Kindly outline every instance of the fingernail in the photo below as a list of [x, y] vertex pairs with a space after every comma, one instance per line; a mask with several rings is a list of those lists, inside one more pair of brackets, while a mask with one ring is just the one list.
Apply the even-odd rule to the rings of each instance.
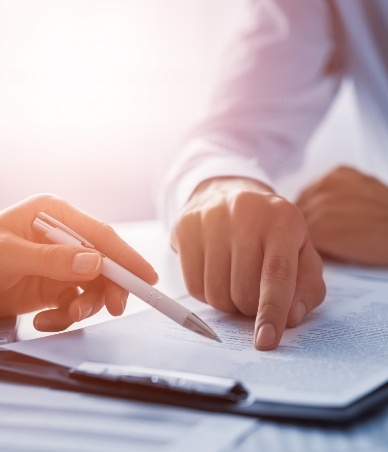
[[44, 319], [35, 319], [34, 322], [34, 326], [36, 330], [41, 331], [45, 331], [50, 330], [52, 324], [51, 320], [42, 318]]
[[80, 321], [88, 317], [91, 313], [93, 309], [93, 305], [89, 302], [83, 302], [83, 303], [79, 305], [79, 317], [78, 321]]
[[89, 253], [80, 253], [74, 256], [72, 264], [72, 269], [75, 273], [83, 275], [89, 274], [95, 272], [98, 268], [100, 264], [101, 259], [101, 255], [97, 253]]
[[123, 295], [121, 299], [122, 311], [123, 312], [125, 311], [127, 302], [128, 294], [127, 292], [125, 295]]
[[305, 316], [307, 311], [306, 308], [305, 304], [301, 301], [298, 301], [294, 309], [294, 318], [296, 325], [299, 325]]
[[268, 347], [274, 345], [275, 345], [276, 337], [276, 331], [274, 327], [271, 323], [265, 323], [263, 324], [262, 324], [258, 331], [256, 338], [255, 344], [260, 347]]

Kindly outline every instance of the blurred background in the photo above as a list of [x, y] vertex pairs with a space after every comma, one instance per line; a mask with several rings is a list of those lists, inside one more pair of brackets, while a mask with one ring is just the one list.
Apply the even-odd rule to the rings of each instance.
[[[53, 192], [107, 222], [150, 219], [155, 217], [155, 195], [165, 167], [172, 161], [180, 140], [204, 110], [227, 45], [243, 24], [250, 12], [246, 0], [0, 0], [0, 209], [37, 192]], [[305, 179], [332, 166], [334, 161], [344, 161], [361, 143], [357, 134], [358, 127], [351, 86], [346, 86], [324, 125], [312, 139], [310, 157], [303, 172], [285, 181], [283, 190], [290, 198]]]

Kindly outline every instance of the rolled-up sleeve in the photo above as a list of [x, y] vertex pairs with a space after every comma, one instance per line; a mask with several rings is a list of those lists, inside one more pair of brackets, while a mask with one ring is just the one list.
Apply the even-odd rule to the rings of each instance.
[[256, 0], [251, 3], [252, 11], [249, 24], [226, 55], [226, 60], [207, 116], [193, 132], [166, 177], [159, 192], [157, 211], [166, 224], [170, 225], [175, 213], [187, 200], [197, 185], [205, 179], [221, 176], [236, 176], [254, 178], [276, 187], [277, 179], [298, 167], [303, 160], [304, 149], [311, 134], [326, 112], [336, 93], [342, 76], [340, 34], [337, 24], [334, 7], [329, 0]]

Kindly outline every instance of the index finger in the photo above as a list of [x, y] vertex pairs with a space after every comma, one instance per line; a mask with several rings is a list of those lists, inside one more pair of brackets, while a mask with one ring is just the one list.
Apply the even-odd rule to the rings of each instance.
[[152, 266], [137, 252], [128, 244], [107, 224], [98, 220], [92, 216], [76, 208], [62, 199], [49, 195], [45, 195], [34, 198], [33, 202], [36, 214], [40, 211], [44, 211], [69, 227], [88, 241], [95, 246], [98, 251], [112, 259], [142, 279], [152, 284], [156, 283], [158, 278], [156, 273]]
[[288, 314], [295, 292], [298, 268], [298, 262], [299, 252], [301, 245], [300, 240], [290, 234], [274, 232], [266, 243], [261, 276], [259, 305], [256, 320], [254, 338], [256, 348], [263, 350], [269, 350], [275, 348], [279, 342], [286, 325]]
[[77, 231], [85, 231], [80, 234], [94, 245], [96, 249], [100, 251], [103, 255], [107, 256], [139, 277], [151, 284], [156, 284], [158, 277], [151, 264], [147, 261], [133, 248], [117, 234], [111, 226], [86, 215], [82, 215], [82, 221], [79, 215], [76, 220], [78, 225], [73, 227]]

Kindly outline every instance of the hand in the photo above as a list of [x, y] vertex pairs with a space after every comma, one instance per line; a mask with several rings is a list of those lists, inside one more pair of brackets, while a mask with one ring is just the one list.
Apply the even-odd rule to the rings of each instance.
[[218, 178], [203, 182], [195, 191], [188, 203], [179, 214], [172, 231], [172, 246], [178, 251], [186, 285], [192, 296], [226, 312], [238, 311], [249, 316], [256, 316], [254, 343], [259, 350], [270, 350], [278, 345], [285, 327], [293, 327], [300, 323], [306, 314], [322, 302], [325, 295], [325, 287], [322, 277], [322, 266], [321, 259], [309, 240], [307, 228], [303, 216], [298, 208], [272, 192], [268, 187], [253, 180], [237, 178]]
[[[77, 322], [98, 312], [104, 304], [112, 315], [121, 315], [124, 311], [128, 294], [124, 289], [100, 275], [102, 267], [102, 252], [150, 284], [157, 282], [157, 276], [151, 265], [121, 239], [110, 227], [78, 210], [60, 199], [50, 195], [38, 195], [0, 212], [0, 318], [50, 308], [37, 314], [34, 319], [35, 328], [42, 331], [59, 331], [68, 328], [73, 322]], [[93, 244], [100, 251], [69, 245], [60, 245], [49, 243], [42, 234], [32, 229], [32, 223], [39, 211], [43, 211], [67, 225]]]
[[306, 219], [313, 244], [321, 254], [337, 259], [361, 264], [376, 265], [388, 265], [388, 187], [372, 177], [365, 175], [354, 169], [340, 166], [302, 192], [297, 202]]

